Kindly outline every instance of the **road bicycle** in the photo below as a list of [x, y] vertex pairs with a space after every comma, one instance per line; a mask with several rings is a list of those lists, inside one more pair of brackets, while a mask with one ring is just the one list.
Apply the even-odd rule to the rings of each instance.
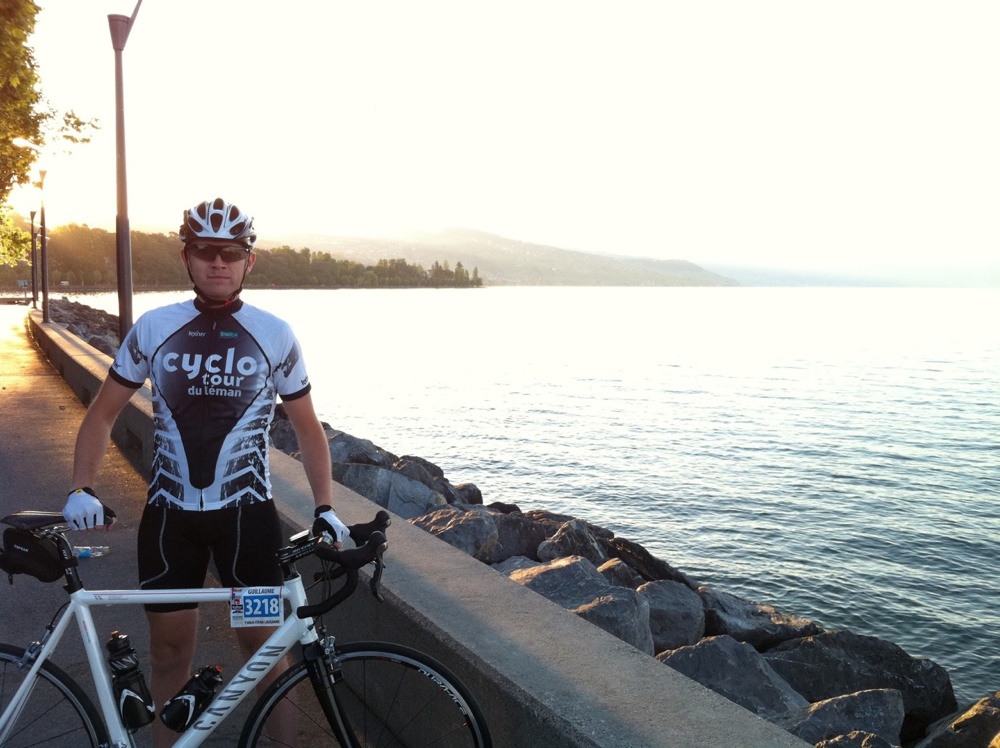
[[[280, 591], [281, 608], [288, 612], [265, 643], [221, 689], [200, 716], [173, 743], [184, 748], [203, 744], [260, 682], [298, 644], [298, 657], [254, 703], [242, 731], [239, 746], [337, 746], [344, 748], [387, 746], [432, 746], [446, 748], [491, 748], [491, 739], [481, 711], [468, 690], [445, 666], [417, 650], [387, 642], [336, 643], [323, 624], [322, 616], [350, 597], [359, 585], [359, 570], [370, 564], [375, 567], [370, 579], [371, 590], [379, 600], [389, 514], [380, 511], [373, 521], [349, 528], [357, 547], [341, 551], [305, 531], [294, 536], [278, 555], [285, 579]], [[0, 747], [13, 748], [32, 746], [87, 746], [117, 748], [135, 746], [138, 729], [129, 729], [122, 718], [107, 658], [92, 618], [91, 607], [176, 602], [227, 602], [238, 608], [246, 601], [229, 588], [158, 590], [85, 590], [61, 513], [26, 511], [3, 517], [5, 554], [0, 556], [0, 568], [10, 573], [26, 573], [48, 582], [64, 579], [69, 600], [61, 605], [40, 637], [25, 648], [0, 642]], [[94, 703], [78, 682], [50, 660], [72, 619], [78, 622], [98, 704]], [[309, 605], [305, 583], [294, 565], [309, 556], [317, 556], [323, 570], [313, 574], [323, 599]], [[43, 563], [35, 566], [15, 563], [18, 552]], [[279, 741], [276, 724], [287, 733], [290, 724], [294, 729], [292, 740]], [[337, 588], [331, 581], [342, 577], [344, 582]]]

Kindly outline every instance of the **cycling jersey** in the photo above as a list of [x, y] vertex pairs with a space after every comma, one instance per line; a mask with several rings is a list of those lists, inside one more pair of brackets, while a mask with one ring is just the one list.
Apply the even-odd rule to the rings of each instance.
[[268, 453], [268, 433], [278, 395], [286, 402], [308, 394], [310, 385], [298, 343], [289, 325], [278, 317], [237, 300], [224, 311], [210, 310], [194, 300], [162, 307], [142, 315], [128, 333], [111, 367], [110, 375], [124, 386], [138, 389], [148, 377], [151, 384], [154, 421], [154, 456], [148, 495], [150, 505], [196, 510], [228, 508], [271, 499]]

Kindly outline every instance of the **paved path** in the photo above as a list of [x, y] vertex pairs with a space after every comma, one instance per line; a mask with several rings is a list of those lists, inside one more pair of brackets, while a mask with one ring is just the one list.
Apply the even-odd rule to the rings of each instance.
[[[86, 409], [26, 333], [25, 320], [29, 309], [20, 305], [0, 305], [0, 517], [22, 509], [62, 510], [72, 473], [72, 451], [78, 427]], [[80, 560], [82, 581], [94, 590], [137, 586], [135, 535], [146, 491], [146, 479], [113, 443], [95, 489], [104, 502], [115, 509], [119, 519], [114, 528], [70, 535], [74, 545], [109, 545], [112, 551], [107, 557]], [[60, 583], [45, 584], [21, 574], [10, 587], [6, 575], [0, 574], [0, 640], [24, 646], [37, 638], [66, 596]], [[214, 604], [202, 609], [202, 636], [195, 665], [220, 663], [231, 676], [240, 665], [234, 639], [228, 629], [227, 607]], [[117, 629], [129, 634], [146, 665], [148, 677], [147, 634], [145, 617], [137, 605], [95, 610], [95, 624], [102, 635]], [[76, 626], [72, 626], [55, 661], [85, 684], [90, 670], [84, 665]], [[232, 720], [232, 726], [207, 745], [235, 746], [241, 725]]]

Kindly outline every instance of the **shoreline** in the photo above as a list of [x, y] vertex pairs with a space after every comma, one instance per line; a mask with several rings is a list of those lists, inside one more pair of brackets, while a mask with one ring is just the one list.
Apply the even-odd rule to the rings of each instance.
[[[117, 339], [117, 317], [82, 305], [75, 305], [81, 308], [72, 310], [76, 313], [76, 319], [63, 321], [58, 319], [53, 314], [53, 320], [65, 325], [69, 328], [74, 324], [78, 329], [70, 331], [86, 340], [88, 334], [93, 339], [100, 340], [101, 326], [105, 326], [112, 325], [110, 336], [106, 336], [113, 340]], [[484, 522], [483, 515], [496, 514], [506, 517], [515, 516], [518, 514], [524, 515], [530, 513], [522, 513], [518, 510], [513, 510], [505, 512], [490, 512], [491, 507], [485, 507], [473, 505], [459, 506], [451, 502], [447, 502], [448, 507], [442, 507], [436, 511], [443, 512], [447, 508], [452, 514], [451, 521], [464, 515], [468, 515], [477, 521]], [[783, 621], [782, 615], [765, 606], [759, 606], [749, 601], [742, 600], [736, 599], [740, 605], [747, 605], [752, 606], [745, 609], [745, 613], [753, 612], [754, 616], [759, 616], [763, 611], [773, 624], [773, 618], [776, 614], [779, 620]], [[502, 571], [513, 577], [516, 575], [523, 577], [531, 576], [527, 573], [529, 567], [523, 566], [512, 570], [508, 569]], [[575, 522], [593, 530], [595, 526], [591, 526], [584, 521], [566, 517], [560, 517], [564, 521], [559, 525]], [[600, 538], [610, 534], [601, 528], [596, 528], [597, 545], [600, 546]], [[558, 559], [565, 559], [566, 555], [557, 555], [548, 561], [549, 564]], [[690, 584], [681, 579], [677, 584], [685, 584], [690, 588], [697, 585]], [[550, 533], [545, 539], [550, 542], [555, 533]], [[727, 599], [730, 604], [735, 600], [729, 595]], [[487, 517], [487, 519], [492, 519], [493, 523], [497, 521], [496, 517]], [[75, 302], [61, 302], [61, 304], [75, 304]], [[546, 521], [554, 521], [550, 515]], [[585, 554], [571, 554], [585, 557]], [[109, 355], [113, 355], [107, 351], [103, 351]], [[570, 544], [571, 549], [577, 547]], [[93, 345], [92, 341], [88, 340], [87, 341]], [[443, 532], [434, 534], [443, 534]]]

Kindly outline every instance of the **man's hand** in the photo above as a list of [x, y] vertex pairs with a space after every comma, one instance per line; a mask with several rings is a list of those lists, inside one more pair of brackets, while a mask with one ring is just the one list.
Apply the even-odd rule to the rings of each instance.
[[338, 547], [349, 537], [349, 531], [347, 527], [337, 516], [330, 505], [323, 505], [316, 508], [315, 515], [315, 520], [312, 527], [312, 531], [313, 535], [328, 534]]
[[[92, 529], [105, 524], [106, 520], [105, 506], [101, 503], [93, 489], [85, 487], [76, 489], [68, 495], [66, 506], [63, 511], [63, 515], [72, 530]], [[114, 517], [114, 513], [109, 510], [106, 517], [109, 521]]]

